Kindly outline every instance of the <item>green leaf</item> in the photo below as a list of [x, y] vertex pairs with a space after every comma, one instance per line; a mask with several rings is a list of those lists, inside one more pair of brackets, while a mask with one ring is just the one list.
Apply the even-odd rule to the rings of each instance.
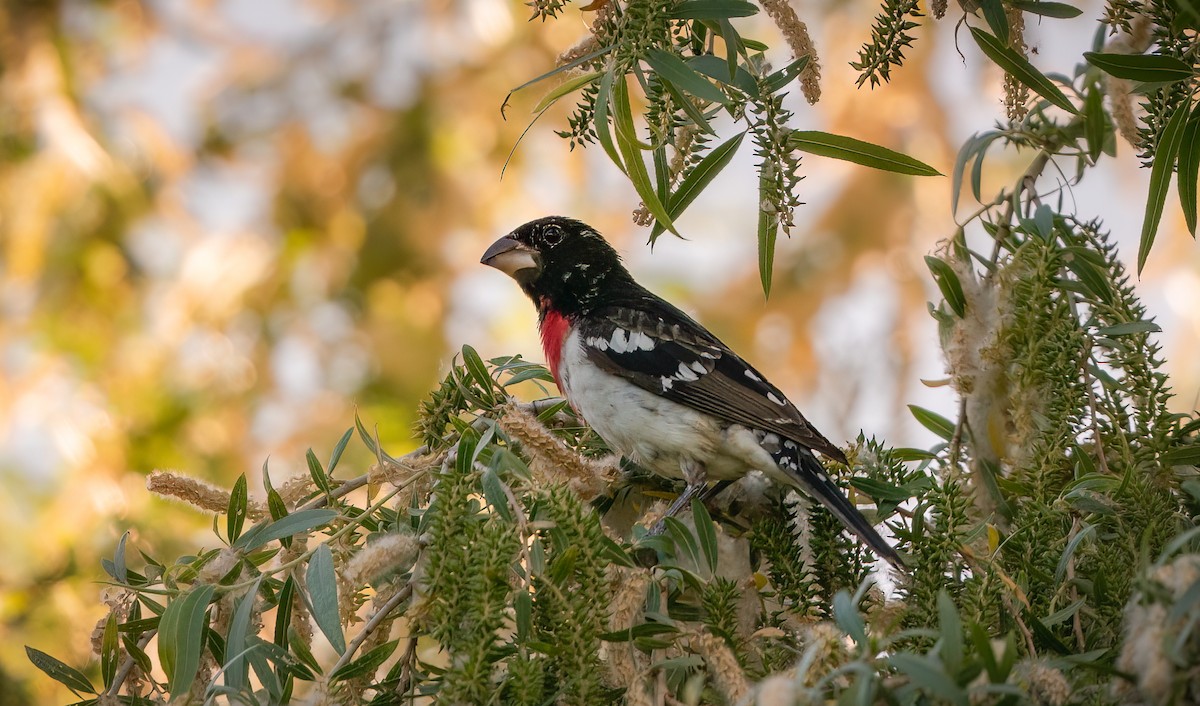
[[[775, 214], [765, 211], [760, 207], [757, 232], [758, 252], [758, 260], [760, 279], [765, 297], [769, 297], [772, 282], [774, 257], [776, 244], [778, 225], [778, 220]], [[762, 187], [760, 185], [760, 204], [762, 203], [761, 199], [764, 195]], [[766, 180], [761, 180], [759, 185], [765, 184]]]
[[1068, 267], [1091, 294], [1106, 303], [1113, 303], [1113, 293], [1106, 274], [1106, 265], [1102, 257], [1092, 249], [1080, 246], [1070, 246], [1062, 249], [1065, 255], [1064, 261]]
[[697, 71], [725, 85], [733, 87], [751, 97], [757, 97], [759, 93], [757, 81], [750, 73], [740, 66], [735, 66], [732, 75], [727, 61], [709, 54], [687, 58], [687, 64]]
[[684, 524], [674, 517], [667, 517], [664, 521], [669, 534], [674, 541], [677, 549], [684, 554], [692, 566], [698, 570], [707, 564], [701, 561], [701, 553], [694, 534]]
[[329, 479], [319, 461], [310, 447], [306, 453], [306, 460], [308, 469], [314, 482], [321, 491], [328, 495], [332, 489]]
[[941, 642], [940, 654], [948, 672], [957, 673], [963, 666], [965, 655], [964, 643], [962, 633], [962, 625], [955, 605], [945, 590], [941, 589], [938, 593], [937, 604], [938, 608]]
[[336, 468], [354, 432], [354, 428], [352, 427], [347, 429], [333, 449], [328, 466], [329, 473], [332, 474]]
[[378, 646], [349, 663], [334, 671], [329, 677], [329, 683], [363, 677], [372, 677], [375, 672], [395, 651], [400, 640], [394, 640]]
[[610, 66], [601, 79], [595, 103], [595, 112], [593, 123], [598, 140], [610, 159], [622, 172], [628, 174], [616, 148], [610, 128], [609, 111], [615, 77], [615, 70]]
[[1168, 120], [1159, 140], [1151, 167], [1150, 185], [1138, 254], [1137, 272], [1140, 274], [1154, 242], [1165, 204], [1166, 195], [1169, 188], [1188, 115], [1186, 104], [1178, 107]]
[[116, 613], [110, 612], [106, 620], [101, 642], [101, 671], [103, 684], [107, 688], [113, 683], [118, 668], [119, 658], [118, 646], [119, 642], [118, 638], [119, 634]]
[[50, 677], [67, 687], [78, 695], [80, 692], [94, 694], [98, 693], [84, 674], [46, 653], [26, 645], [25, 648], [28, 659], [38, 668]]
[[124, 583], [128, 583], [128, 572], [126, 558], [126, 546], [130, 531], [126, 530], [122, 535], [114, 552], [113, 567], [113, 577], [119, 582]]
[[869, 496], [875, 501], [902, 502], [907, 500], [913, 496], [913, 491], [877, 480], [864, 477], [852, 477], [849, 482], [853, 487]]
[[928, 658], [902, 651], [887, 658], [891, 665], [908, 676], [910, 683], [931, 695], [959, 706], [967, 706], [969, 702], [966, 692], [960, 687], [935, 663]]
[[173, 700], [189, 691], [198, 669], [204, 645], [206, 612], [215, 590], [213, 585], [205, 584], [197, 586], [178, 596], [167, 605], [160, 621], [158, 635], [158, 648], [159, 660], [168, 679], [168, 689]]
[[881, 170], [916, 176], [941, 176], [940, 172], [930, 166], [911, 157], [884, 147], [850, 137], [817, 131], [792, 131], [788, 136], [789, 147], [817, 155], [848, 161]]
[[533, 109], [533, 113], [539, 113], [545, 110], [562, 97], [566, 96], [595, 81], [602, 76], [602, 72], [596, 71], [564, 81], [545, 95]]
[[248, 490], [246, 477], [243, 472], [234, 484], [227, 507], [227, 539], [231, 544], [237, 540], [241, 533], [247, 514]]
[[485, 469], [481, 477], [481, 486], [485, 497], [490, 507], [507, 521], [513, 522], [512, 510], [509, 506], [508, 496], [504, 491], [503, 483], [494, 469], [489, 467]]
[[1142, 333], [1162, 332], [1161, 327], [1152, 321], [1138, 320], [1140, 321], [1127, 322], [1097, 329], [1097, 333], [1104, 336], [1114, 337]]
[[339, 514], [335, 511], [324, 507], [297, 511], [277, 520], [265, 520], [255, 525], [238, 539], [233, 546], [248, 553], [269, 542], [313, 529], [329, 523]]
[[1010, 32], [1008, 20], [1001, 0], [979, 0], [985, 20], [998, 40], [1005, 45], [1010, 44]]
[[1077, 112], [1066, 95], [1024, 57], [993, 36], [977, 28], [970, 27], [971, 34], [986, 56], [1021, 83], [1064, 110], [1071, 113]]
[[[696, 106], [695, 101], [689, 99], [672, 83], [664, 81], [662, 85], [670, 94], [674, 102], [678, 105], [701, 132], [711, 135], [716, 135], [716, 131], [711, 125], [703, 110]], [[665, 144], [658, 149], [665, 150]]]
[[834, 616], [836, 624], [859, 645], [865, 645], [867, 638], [865, 624], [861, 615], [855, 606], [853, 600], [847, 591], [841, 589], [835, 596], [833, 602]]
[[532, 598], [528, 590], [517, 590], [515, 595], [514, 602], [515, 625], [517, 632], [517, 636], [518, 642], [524, 643], [532, 633], [533, 628], [532, 623]]
[[581, 57], [567, 64], [561, 65], [534, 78], [510, 90], [509, 96], [541, 81], [561, 73], [567, 72], [592, 60], [597, 58], [613, 49], [614, 45], [609, 45]]
[[1195, 237], [1197, 225], [1198, 176], [1200, 176], [1200, 103], [1194, 108], [1184, 129], [1179, 148], [1177, 168], [1177, 188], [1188, 231]]
[[676, 19], [713, 20], [752, 16], [758, 12], [758, 7], [752, 3], [741, 0], [684, 0], [675, 4], [667, 14], [669, 18]]
[[1092, 84], [1086, 96], [1084, 108], [1085, 123], [1084, 128], [1088, 154], [1093, 163], [1097, 160], [1102, 152], [1109, 129], [1109, 121], [1107, 113], [1103, 106], [1103, 92], [1098, 84]]
[[241, 690], [249, 685], [247, 663], [245, 653], [248, 638], [252, 636], [251, 616], [259, 588], [266, 575], [260, 574], [252, 586], [238, 601], [226, 635], [226, 660], [223, 666], [225, 684], [231, 688]]
[[716, 534], [713, 521], [705, 505], [699, 499], [693, 499], [692, 508], [693, 519], [699, 544], [705, 558], [709, 572], [715, 574], [718, 562], [719, 554]]
[[1064, 19], [1074, 18], [1082, 14], [1082, 10], [1069, 4], [1058, 2], [1042, 2], [1034, 0], [1011, 0], [1007, 3], [1015, 9], [1041, 16]]
[[931, 256], [925, 256], [925, 261], [946, 301], [959, 318], [965, 317], [966, 304], [964, 292], [957, 274], [948, 263], [939, 258]]
[[647, 210], [671, 232], [678, 235], [672, 220], [658, 197], [641, 155], [641, 147], [636, 135], [626, 81], [624, 77], [618, 77], [613, 86], [613, 106], [617, 145], [624, 161], [629, 178]]
[[484, 393], [489, 404], [494, 403], [495, 399], [494, 392], [495, 383], [488, 371], [486, 365], [474, 348], [469, 345], [463, 345], [462, 352], [464, 363], [471, 377]]
[[288, 629], [291, 625], [291, 618], [296, 587], [296, 582], [292, 576], [288, 576], [279, 592], [278, 597], [275, 628], [273, 636], [274, 644], [284, 649], [288, 649]]
[[775, 93], [798, 78], [805, 69], [810, 61], [810, 56], [806, 55], [794, 60], [787, 65], [767, 76], [763, 81], [763, 88], [768, 93]]
[[311, 599], [312, 614], [319, 628], [339, 655], [345, 652], [346, 646], [340, 621], [336, 579], [330, 547], [327, 543], [322, 543], [310, 558], [305, 576], [308, 593]]
[[1177, 58], [1154, 54], [1124, 54], [1089, 52], [1084, 52], [1083, 56], [1087, 62], [1107, 73], [1118, 78], [1151, 83], [1167, 83], [1189, 79], [1194, 75], [1190, 66]]
[[1082, 542], [1090, 536], [1095, 534], [1096, 529], [1095, 525], [1087, 524], [1069, 541], [1057, 565], [1055, 573], [1055, 583], [1061, 582], [1072, 557]]
[[[731, 161], [745, 138], [747, 132], [743, 131], [710, 151], [685, 177], [668, 200], [667, 208], [671, 218], [676, 219], [687, 209], [711, 182]], [[666, 229], [657, 221], [651, 231], [651, 243]]]
[[728, 99], [724, 92], [687, 64], [676, 54], [650, 47], [645, 58], [650, 67], [664, 79], [697, 98], [717, 103], [726, 104]]
[[942, 438], [948, 441], [952, 439], [955, 431], [955, 424], [943, 416], [937, 413], [919, 406], [910, 404], [908, 407], [916, 420], [923, 426]]
[[1179, 447], [1171, 450], [1164, 455], [1164, 460], [1167, 465], [1200, 465], [1200, 445]]

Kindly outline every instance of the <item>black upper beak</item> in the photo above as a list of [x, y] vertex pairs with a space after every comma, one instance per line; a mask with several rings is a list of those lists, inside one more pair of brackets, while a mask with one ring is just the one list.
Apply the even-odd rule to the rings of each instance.
[[524, 271], [540, 269], [540, 259], [536, 251], [512, 238], [507, 236], [499, 239], [490, 246], [483, 255], [480, 262], [485, 265], [498, 269], [515, 278], [519, 271], [524, 275], [530, 274]]

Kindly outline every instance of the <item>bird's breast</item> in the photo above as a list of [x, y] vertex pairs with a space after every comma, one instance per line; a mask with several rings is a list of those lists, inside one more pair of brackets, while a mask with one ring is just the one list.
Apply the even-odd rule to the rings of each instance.
[[553, 309], [546, 309], [539, 322], [539, 330], [545, 358], [551, 373], [560, 389], [564, 388], [560, 370], [564, 345], [570, 330], [570, 322], [565, 316]]

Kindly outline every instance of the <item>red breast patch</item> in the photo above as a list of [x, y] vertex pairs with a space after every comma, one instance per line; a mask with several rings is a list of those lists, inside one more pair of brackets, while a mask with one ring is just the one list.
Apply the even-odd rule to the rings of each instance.
[[549, 368], [558, 386], [562, 387], [559, 371], [561, 361], [563, 345], [570, 327], [568, 319], [558, 312], [548, 308], [540, 319], [539, 327], [545, 358]]

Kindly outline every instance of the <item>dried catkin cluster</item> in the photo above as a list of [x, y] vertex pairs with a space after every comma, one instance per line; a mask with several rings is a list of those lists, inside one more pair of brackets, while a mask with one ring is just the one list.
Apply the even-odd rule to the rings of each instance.
[[[1194, 592], [1200, 581], [1200, 554], [1184, 554], [1153, 572], [1151, 578], [1164, 589], [1165, 595], [1144, 596], [1135, 595], [1126, 609], [1123, 646], [1116, 664], [1117, 669], [1136, 676], [1136, 688], [1123, 680], [1114, 681], [1114, 695], [1126, 702], [1138, 701], [1148, 703], [1197, 703], [1200, 699], [1200, 682], [1189, 678], [1189, 670], [1179, 670], [1168, 650], [1169, 646], [1180, 644], [1179, 656], [1195, 665], [1200, 657], [1200, 636], [1194, 630], [1194, 624], [1188, 624], [1189, 614], [1175, 615], [1172, 609], [1187, 593]], [[1190, 632], [1190, 639], [1180, 639], [1185, 630]]]
[[361, 588], [384, 578], [389, 574], [408, 570], [415, 560], [419, 551], [419, 543], [416, 537], [408, 534], [395, 533], [382, 536], [368, 543], [349, 560], [343, 573], [347, 583], [356, 588]]
[[[646, 591], [651, 579], [648, 570], [611, 565], [606, 569], [613, 595], [609, 611], [609, 630], [614, 632], [630, 628], [639, 623], [646, 596]], [[614, 642], [606, 644], [609, 677], [614, 686], [625, 686], [632, 692], [638, 687], [646, 667], [645, 656], [633, 646], [632, 642]]]
[[598, 8], [591, 24], [589, 33], [583, 37], [572, 46], [560, 54], [556, 59], [559, 66], [569, 64], [596, 51], [600, 46], [597, 35], [601, 27], [610, 20], [613, 10], [613, 3], [605, 2]]
[[582, 457], [556, 436], [539, 421], [536, 416], [514, 404], [508, 404], [502, 407], [502, 413], [498, 420], [500, 428], [513, 440], [518, 442], [530, 460], [530, 468], [539, 479], [565, 484], [578, 494], [583, 501], [590, 501], [606, 491], [612, 480], [614, 470], [612, 464]]
[[[1025, 117], [1028, 112], [1028, 105], [1029, 89], [1011, 74], [1006, 72], [1004, 79], [1004, 89], [1006, 113], [1010, 121], [1019, 121]], [[1024, 37], [1024, 12], [1020, 9], [1005, 5], [1005, 12], [1009, 26], [1010, 47], [1024, 57], [1028, 58], [1028, 50]]]
[[760, 0], [760, 4], [781, 31], [795, 58], [808, 57], [809, 61], [800, 75], [801, 89], [807, 101], [811, 104], [818, 102], [821, 94], [820, 83], [820, 67], [817, 53], [806, 24], [800, 19], [788, 0]]
[[[146, 486], [149, 491], [157, 495], [178, 500], [198, 509], [211, 512], [224, 513], [228, 510], [230, 496], [229, 492], [210, 483], [173, 471], [155, 470], [147, 478]], [[258, 519], [266, 515], [262, 505], [254, 501], [247, 501], [247, 514], [252, 519]]]
[[1063, 706], [1068, 703], [1073, 692], [1070, 684], [1061, 671], [1040, 660], [1026, 660], [1017, 665], [1015, 670], [1018, 683], [1022, 684], [1034, 703], [1040, 706]]
[[733, 652], [724, 640], [709, 633], [705, 632], [692, 636], [689, 647], [704, 659], [708, 672], [717, 688], [724, 696], [728, 703], [741, 703], [750, 692], [750, 685]]
[[[1112, 119], [1119, 134], [1133, 147], [1141, 147], [1141, 137], [1139, 133], [1131, 81], [1104, 73], [1105, 93], [1109, 96]], [[1110, 53], [1139, 54], [1145, 51], [1152, 41], [1152, 22], [1145, 14], [1137, 14], [1128, 22], [1129, 32], [1120, 34], [1106, 44], [1104, 51]]]

